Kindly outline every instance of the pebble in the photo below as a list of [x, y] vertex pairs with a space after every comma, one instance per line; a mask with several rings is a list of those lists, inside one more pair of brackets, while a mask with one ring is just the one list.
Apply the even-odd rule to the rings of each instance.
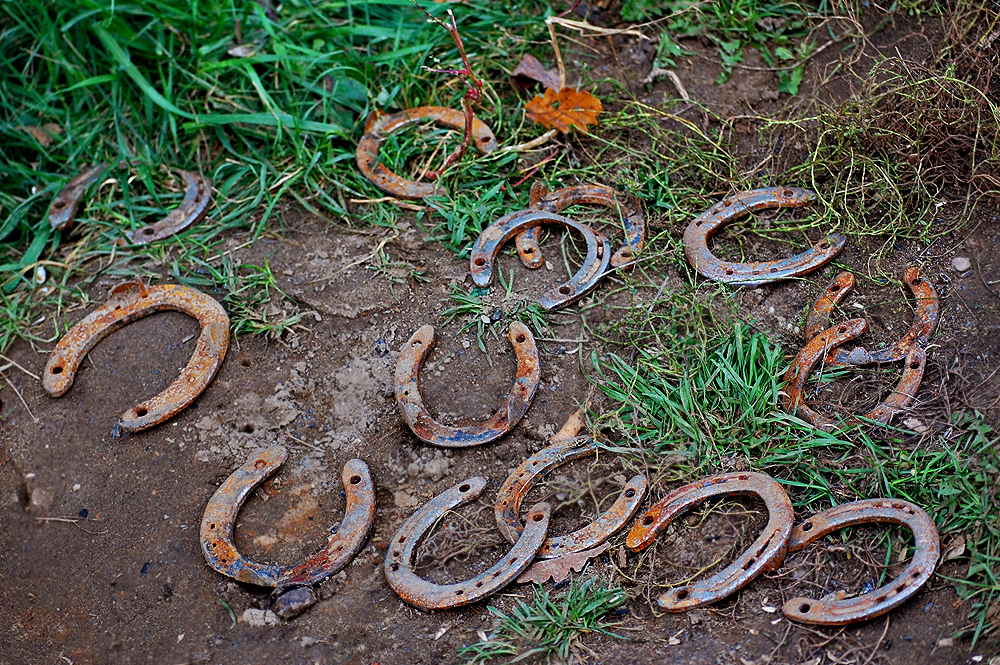
[[279, 596], [272, 604], [272, 609], [275, 614], [283, 619], [288, 620], [297, 616], [316, 603], [317, 599], [311, 587], [300, 587], [288, 591]]
[[956, 271], [960, 273], [964, 272], [971, 269], [971, 261], [966, 257], [955, 257], [952, 261], [952, 268]]
[[247, 608], [241, 616], [241, 620], [251, 626], [255, 627], [272, 626], [277, 625], [278, 621], [277, 615], [270, 610], [264, 610], [253, 608]]

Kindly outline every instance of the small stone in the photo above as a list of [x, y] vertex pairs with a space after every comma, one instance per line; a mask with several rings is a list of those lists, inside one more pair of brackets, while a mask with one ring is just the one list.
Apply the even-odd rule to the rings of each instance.
[[288, 591], [279, 596], [272, 604], [273, 612], [285, 620], [289, 620], [297, 616], [313, 605], [317, 602], [316, 596], [310, 587], [300, 587]]
[[247, 608], [241, 616], [241, 621], [251, 626], [255, 627], [272, 626], [277, 625], [278, 621], [277, 615], [273, 612], [269, 610], [264, 610], [252, 608]]
[[957, 272], [961, 273], [966, 271], [971, 268], [971, 261], [966, 257], [955, 257], [952, 261], [952, 268]]
[[943, 638], [936, 641], [936, 646], [940, 648], [952, 647], [955, 641], [951, 638]]
[[301, 646], [304, 648], [309, 648], [317, 644], [317, 640], [309, 636], [303, 636], [300, 641]]

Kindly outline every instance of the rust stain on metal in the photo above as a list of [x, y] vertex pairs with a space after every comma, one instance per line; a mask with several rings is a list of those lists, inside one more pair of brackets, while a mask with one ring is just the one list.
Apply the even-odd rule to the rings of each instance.
[[721, 600], [744, 586], [762, 572], [775, 570], [780, 567], [785, 557], [788, 538], [794, 521], [794, 513], [788, 496], [778, 483], [764, 473], [744, 472], [711, 476], [682, 487], [672, 492], [656, 504], [634, 525], [627, 538], [626, 546], [635, 552], [649, 546], [659, 533], [677, 517], [710, 498], [721, 496], [754, 495], [764, 500], [769, 516], [768, 523], [750, 548], [723, 570], [700, 582], [672, 589], [660, 596], [657, 604], [669, 612], [678, 612]]
[[805, 324], [805, 339], [807, 343], [823, 331], [830, 328], [829, 324], [831, 313], [847, 294], [854, 285], [855, 281], [854, 275], [849, 272], [840, 272], [824, 290], [822, 294], [817, 300], [807, 316]]
[[404, 344], [395, 371], [395, 396], [403, 419], [418, 438], [433, 445], [444, 447], [465, 447], [479, 445], [495, 440], [509, 431], [524, 415], [530, 406], [540, 382], [540, 367], [537, 348], [530, 330], [520, 322], [514, 322], [510, 325], [508, 337], [517, 357], [517, 372], [515, 382], [503, 406], [485, 423], [460, 427], [451, 427], [438, 423], [427, 410], [421, 397], [420, 372], [423, 362], [436, 342], [433, 326], [424, 325]]
[[[409, 180], [392, 172], [379, 162], [379, 152], [382, 141], [391, 133], [419, 120], [430, 119], [442, 125], [461, 131], [465, 130], [465, 116], [463, 112], [444, 107], [425, 106], [412, 108], [392, 115], [372, 114], [367, 121], [364, 135], [358, 145], [356, 152], [356, 161], [359, 168], [366, 177], [381, 190], [395, 197], [405, 199], [420, 199], [432, 196], [445, 196], [447, 191], [433, 183]], [[472, 126], [472, 142], [481, 153], [488, 154], [497, 148], [497, 141], [489, 127], [478, 118], [474, 118]]]
[[587, 254], [578, 272], [567, 282], [542, 294], [537, 300], [545, 310], [552, 310], [574, 302], [595, 287], [610, 265], [610, 247], [607, 240], [603, 235], [580, 223], [552, 212], [527, 210], [516, 212], [501, 218], [482, 231], [474, 243], [470, 257], [470, 271], [477, 286], [486, 287], [492, 282], [493, 266], [500, 248], [512, 237], [524, 230], [548, 223], [558, 224], [575, 230], [583, 236], [587, 244]]
[[158, 311], [173, 310], [183, 312], [197, 319], [202, 328], [192, 357], [178, 377], [166, 390], [126, 411], [114, 427], [113, 434], [137, 432], [166, 421], [190, 405], [210, 383], [221, 365], [227, 351], [230, 339], [229, 318], [219, 303], [212, 298], [192, 288], [174, 284], [147, 287], [140, 281], [131, 281], [115, 286], [107, 302], [75, 325], [59, 342], [53, 350], [44, 370], [43, 387], [53, 397], [60, 397], [71, 387], [80, 363], [87, 353], [102, 339], [124, 325]]
[[185, 186], [185, 196], [181, 204], [156, 223], [133, 231], [128, 231], [124, 234], [133, 245], [142, 245], [167, 238], [182, 231], [200, 220], [206, 213], [211, 202], [212, 184], [210, 179], [198, 173], [178, 169]]
[[208, 565], [218, 572], [241, 582], [279, 588], [312, 585], [337, 572], [348, 564], [365, 542], [374, 520], [375, 492], [368, 466], [360, 459], [351, 459], [343, 466], [342, 479], [347, 502], [344, 519], [337, 531], [325, 547], [302, 562], [292, 565], [265, 564], [253, 561], [240, 554], [233, 542], [234, 525], [241, 507], [251, 492], [279, 469], [287, 458], [287, 450], [278, 444], [252, 457], [226, 479], [213, 496], [206, 507], [201, 524], [201, 546]]
[[48, 217], [51, 227], [55, 230], [65, 230], [76, 216], [81, 201], [87, 187], [96, 182], [108, 167], [107, 163], [99, 163], [73, 177], [58, 194], [51, 205]]
[[727, 223], [747, 213], [773, 208], [799, 207], [811, 204], [815, 198], [814, 193], [806, 189], [787, 187], [774, 187], [742, 192], [728, 197], [694, 219], [685, 230], [683, 241], [686, 256], [693, 267], [706, 278], [738, 286], [754, 286], [806, 274], [827, 263], [841, 250], [846, 242], [846, 237], [841, 234], [832, 234], [812, 248], [793, 257], [773, 261], [740, 263], [723, 261], [713, 255], [707, 245], [709, 237]]
[[557, 583], [566, 580], [571, 571], [582, 572], [588, 561], [600, 555], [611, 547], [611, 542], [606, 542], [592, 549], [562, 555], [552, 559], [537, 560], [523, 573], [515, 580], [519, 584], [532, 583], [543, 584], [550, 579]]
[[442, 585], [434, 584], [417, 576], [412, 570], [417, 548], [447, 511], [477, 498], [485, 490], [486, 480], [480, 476], [468, 479], [431, 499], [407, 520], [392, 538], [385, 562], [385, 575], [389, 586], [406, 602], [424, 609], [445, 609], [464, 606], [491, 595], [511, 582], [527, 569], [545, 540], [552, 509], [548, 503], [540, 503], [532, 506], [527, 515], [528, 524], [521, 537], [509, 552], [491, 568], [464, 582]]
[[933, 522], [925, 511], [910, 502], [892, 499], [868, 499], [842, 505], [820, 513], [792, 529], [788, 545], [789, 552], [798, 551], [822, 537], [843, 528], [859, 524], [876, 523], [889, 523], [908, 527], [914, 535], [915, 549], [912, 559], [900, 575], [887, 584], [870, 592], [847, 599], [840, 593], [839, 598], [829, 599], [792, 598], [784, 604], [782, 611], [789, 619], [817, 625], [843, 625], [880, 616], [901, 604], [916, 593], [931, 577], [940, 554], [939, 537]]

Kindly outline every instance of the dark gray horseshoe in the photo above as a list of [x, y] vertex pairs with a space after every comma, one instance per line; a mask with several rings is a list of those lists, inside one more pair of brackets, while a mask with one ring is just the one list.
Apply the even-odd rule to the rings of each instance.
[[592, 289], [608, 269], [611, 257], [608, 241], [603, 235], [578, 222], [554, 213], [543, 211], [522, 211], [523, 214], [516, 213], [505, 216], [482, 231], [474, 243], [470, 256], [470, 271], [477, 286], [486, 287], [492, 280], [494, 263], [500, 248], [512, 237], [524, 230], [548, 223], [558, 224], [575, 230], [582, 234], [587, 244], [587, 254], [583, 264], [576, 274], [567, 282], [542, 294], [537, 300], [545, 310], [551, 310], [574, 302]]
[[164, 239], [182, 231], [198, 221], [205, 215], [211, 202], [212, 184], [210, 179], [198, 173], [181, 170], [177, 170], [183, 180], [185, 188], [185, 196], [181, 204], [156, 223], [133, 231], [126, 231], [125, 235], [133, 245], [142, 245]]
[[374, 519], [375, 499], [374, 488], [367, 465], [359, 459], [351, 459], [343, 466], [342, 479], [347, 501], [344, 519], [336, 533], [324, 548], [301, 563], [287, 566], [259, 563], [246, 558], [236, 549], [233, 539], [235, 520], [245, 500], [252, 491], [280, 468], [287, 456], [287, 450], [278, 444], [251, 458], [224, 481], [207, 504], [201, 524], [201, 546], [208, 565], [218, 572], [241, 582], [268, 587], [289, 587], [315, 584], [340, 570], [348, 564], [366, 540]]
[[385, 574], [389, 586], [406, 602], [424, 609], [445, 609], [464, 606], [491, 595], [517, 578], [531, 563], [545, 540], [552, 509], [548, 503], [539, 503], [531, 508], [527, 516], [527, 525], [521, 537], [508, 554], [486, 571], [464, 582], [439, 586], [417, 576], [412, 570], [417, 548], [447, 511], [480, 497], [488, 482], [483, 477], [472, 477], [431, 499], [407, 520], [392, 538], [385, 562]]
[[65, 230], [76, 216], [83, 195], [88, 187], [99, 179], [101, 175], [109, 166], [105, 163], [99, 163], [73, 177], [64, 187], [53, 201], [49, 213], [50, 226], [55, 230]]

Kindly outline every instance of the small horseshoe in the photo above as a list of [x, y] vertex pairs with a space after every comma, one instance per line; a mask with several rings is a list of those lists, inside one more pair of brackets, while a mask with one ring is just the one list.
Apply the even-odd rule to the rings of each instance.
[[775, 261], [738, 263], [720, 260], [713, 255], [707, 245], [708, 237], [734, 219], [750, 212], [773, 208], [799, 207], [811, 204], [815, 198], [814, 193], [806, 189], [775, 187], [742, 192], [728, 197], [694, 219], [685, 230], [683, 238], [685, 253], [692, 266], [706, 278], [736, 286], [755, 286], [806, 274], [830, 261], [843, 247], [846, 242], [846, 235], [833, 234], [810, 249], [792, 257]]
[[100, 340], [125, 325], [158, 311], [171, 310], [180, 311], [197, 319], [202, 328], [192, 357], [175, 381], [160, 394], [126, 411], [114, 427], [113, 436], [141, 431], [165, 421], [186, 408], [204, 391], [220, 367], [227, 351], [230, 338], [229, 317], [216, 300], [190, 287], [174, 284], [147, 287], [139, 280], [121, 284], [113, 288], [107, 302], [75, 325], [59, 342], [53, 350], [44, 370], [43, 387], [53, 397], [60, 397], [71, 387], [81, 360]]
[[212, 181], [201, 174], [182, 170], [177, 170], [183, 180], [185, 188], [185, 197], [179, 206], [157, 222], [133, 231], [126, 231], [125, 235], [133, 245], [142, 245], [164, 239], [182, 231], [197, 222], [205, 215], [211, 202], [212, 188]]
[[351, 459], [343, 466], [342, 479], [347, 502], [344, 519], [325, 547], [301, 563], [287, 566], [258, 563], [241, 555], [233, 542], [234, 525], [242, 505], [253, 490], [279, 469], [286, 460], [287, 452], [283, 446], [276, 445], [253, 457], [230, 475], [216, 491], [206, 506], [200, 529], [202, 550], [208, 565], [218, 572], [241, 582], [268, 587], [280, 587], [312, 585], [338, 572], [351, 561], [366, 539], [374, 521], [375, 493], [368, 466], [361, 459]]
[[[858, 365], [895, 362], [906, 357], [916, 345], [926, 349], [935, 330], [939, 315], [939, 302], [937, 294], [929, 280], [923, 276], [915, 266], [905, 271], [903, 280], [915, 297], [916, 303], [914, 322], [903, 337], [891, 346], [870, 352], [862, 348], [856, 348], [850, 351], [838, 348], [830, 351], [825, 360], [826, 366]], [[849, 280], [844, 276], [851, 273], [840, 273], [831, 285], [827, 287], [827, 292], [836, 285], [842, 285], [838, 299], [827, 308], [826, 303], [828, 299], [825, 292], [815, 305], [807, 320], [806, 327], [806, 340], [811, 340], [810, 333], [819, 334], [813, 328], [825, 325], [829, 328], [829, 313], [855, 282], [852, 275]]]
[[74, 220], [86, 188], [98, 180], [101, 175], [109, 166], [105, 163], [99, 163], [70, 179], [52, 202], [49, 213], [49, 220], [52, 230], [64, 230]]
[[[610, 260], [611, 267], [618, 268], [631, 263], [638, 252], [644, 247], [645, 220], [638, 207], [630, 203], [620, 203], [618, 193], [610, 188], [597, 185], [582, 185], [563, 188], [550, 192], [539, 180], [532, 185], [530, 196], [530, 210], [539, 210], [556, 213], [560, 213], [572, 205], [581, 204], [601, 205], [619, 211], [625, 236], [625, 244], [614, 253]], [[532, 227], [517, 234], [515, 240], [517, 251], [524, 265], [530, 269], [540, 268], [544, 261], [538, 242], [538, 227]]]
[[709, 578], [688, 586], [672, 589], [658, 597], [658, 605], [667, 611], [678, 612], [718, 601], [737, 591], [762, 572], [778, 570], [784, 560], [788, 538], [794, 522], [794, 514], [790, 500], [780, 485], [767, 475], [753, 472], [743, 472], [711, 476], [674, 490], [651, 508], [633, 527], [627, 537], [626, 546], [636, 552], [650, 545], [658, 534], [679, 515], [713, 497], [751, 494], [763, 499], [769, 514], [768, 523], [750, 548], [724, 569]]
[[437, 585], [419, 577], [412, 570], [417, 548], [446, 511], [469, 502], [482, 494], [487, 482], [481, 477], [473, 477], [434, 497], [409, 518], [393, 536], [385, 562], [385, 573], [388, 584], [404, 601], [424, 609], [445, 609], [464, 606], [491, 595], [511, 582], [529, 566], [545, 540], [552, 510], [548, 503], [540, 503], [531, 507], [527, 516], [528, 524], [521, 537], [507, 555], [486, 571], [464, 582], [445, 585]]
[[[465, 130], [465, 113], [454, 109], [434, 106], [423, 106], [405, 110], [399, 113], [377, 117], [371, 115], [366, 123], [365, 132], [356, 150], [356, 161], [360, 170], [376, 187], [395, 197], [405, 199], [420, 199], [432, 196], [445, 196], [447, 191], [433, 183], [418, 182], [404, 178], [388, 170], [378, 159], [381, 142], [391, 133], [416, 121], [429, 118], [445, 126], [461, 131]], [[473, 118], [472, 137], [474, 145], [482, 154], [488, 154], [497, 148], [497, 142], [490, 128], [478, 118]]]
[[830, 317], [832, 312], [855, 284], [855, 279], [852, 273], [844, 271], [837, 274], [833, 281], [825, 288], [822, 294], [817, 300], [807, 316], [805, 324], [805, 339], [807, 343], [825, 330], [830, 328]]
[[[866, 328], [866, 322], [862, 319], [853, 319], [820, 333], [801, 350], [785, 374], [786, 385], [784, 389], [786, 410], [819, 429], [830, 431], [836, 428], [834, 421], [815, 411], [806, 404], [803, 393], [805, 383], [816, 364], [833, 348], [844, 342], [860, 336]], [[887, 424], [895, 413], [904, 408], [914, 399], [922, 379], [926, 363], [926, 353], [918, 346], [913, 346], [906, 359], [900, 381], [893, 393], [872, 411], [858, 417], [859, 420], [869, 420]]]
[[802, 549], [825, 535], [846, 527], [864, 523], [890, 523], [908, 527], [914, 535], [915, 551], [911, 561], [898, 577], [891, 582], [870, 592], [847, 599], [826, 599], [792, 598], [783, 605], [782, 612], [790, 619], [816, 625], [843, 625], [880, 616], [901, 604], [916, 593], [931, 577], [940, 554], [939, 536], [933, 522], [925, 511], [910, 502], [891, 499], [870, 499], [844, 504], [818, 514], [793, 529], [789, 540], [788, 551], [794, 552]]
[[[505, 538], [512, 543], [517, 542], [524, 529], [519, 518], [520, 506], [527, 493], [542, 476], [554, 468], [576, 459], [597, 454], [596, 444], [591, 437], [577, 437], [545, 448], [534, 454], [513, 471], [500, 490], [495, 505], [495, 515], [498, 527]], [[647, 489], [647, 482], [645, 476], [637, 475], [629, 481], [611, 508], [604, 512], [592, 523], [570, 534], [548, 538], [536, 557], [542, 559], [548, 559], [593, 548], [617, 533], [632, 517], [639, 508]]]
[[494, 263], [500, 248], [512, 237], [524, 230], [548, 223], [559, 224], [575, 230], [582, 234], [587, 244], [587, 255], [579, 271], [567, 282], [542, 294], [537, 300], [545, 310], [552, 310], [577, 300], [594, 287], [607, 270], [610, 263], [610, 253], [607, 239], [601, 234], [582, 224], [554, 213], [528, 210], [510, 214], [498, 220], [482, 231], [474, 243], [470, 256], [470, 271], [477, 286], [486, 287], [492, 280]]
[[452, 448], [480, 445], [494, 440], [504, 435], [522, 418], [530, 406], [540, 382], [540, 368], [537, 348], [530, 330], [521, 323], [516, 321], [510, 324], [508, 337], [517, 358], [517, 377], [504, 405], [486, 423], [459, 427], [446, 426], [435, 421], [424, 405], [420, 390], [420, 370], [423, 362], [436, 342], [433, 326], [425, 325], [418, 329], [402, 348], [395, 372], [395, 396], [403, 419], [418, 438], [433, 445]]

